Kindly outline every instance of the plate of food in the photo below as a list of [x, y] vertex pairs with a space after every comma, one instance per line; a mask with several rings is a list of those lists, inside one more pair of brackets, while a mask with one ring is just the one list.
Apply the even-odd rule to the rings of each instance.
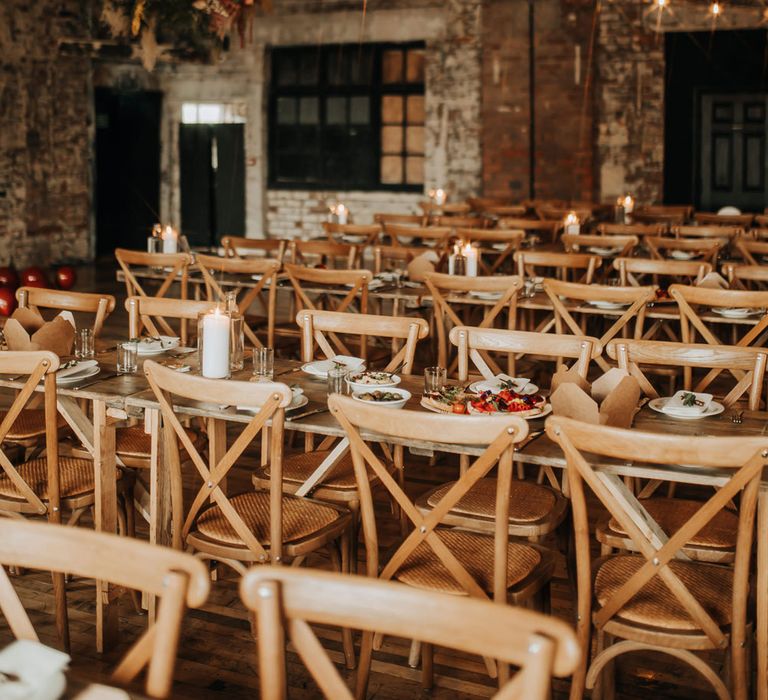
[[[302, 407], [309, 403], [308, 397], [303, 393], [303, 389], [296, 386], [291, 386], [292, 396], [292, 402], [286, 407], [285, 411], [292, 411]], [[260, 406], [253, 406], [239, 405], [235, 407], [240, 410], [258, 413], [260, 409]]]
[[505, 374], [500, 374], [492, 379], [485, 379], [477, 381], [469, 385], [468, 390], [477, 394], [486, 391], [497, 393], [505, 389], [510, 390], [524, 395], [535, 394], [538, 390], [538, 386], [532, 383], [529, 379], [520, 377], [511, 377]]
[[475, 415], [512, 414], [528, 419], [541, 417], [550, 413], [552, 409], [551, 404], [547, 403], [546, 398], [539, 394], [521, 394], [505, 389], [497, 393], [486, 391], [467, 401], [468, 413]]
[[301, 369], [308, 374], [323, 379], [327, 379], [328, 371], [335, 366], [347, 368], [348, 371], [353, 372], [363, 371], [366, 363], [360, 358], [350, 356], [336, 355], [333, 359], [325, 360], [317, 360], [304, 364]]
[[89, 377], [94, 376], [100, 372], [100, 368], [96, 360], [87, 360], [83, 361], [71, 361], [61, 366], [56, 374], [56, 383], [60, 386], [65, 386], [75, 384], [84, 379]]
[[139, 355], [153, 355], [160, 354], [180, 345], [180, 338], [173, 336], [155, 336], [137, 339], [137, 351]]
[[724, 411], [724, 405], [712, 400], [712, 395], [685, 391], [679, 391], [673, 396], [653, 399], [647, 404], [653, 410], [675, 418], [693, 420], [718, 415]]
[[421, 405], [428, 410], [439, 413], [452, 413], [463, 414], [467, 413], [467, 409], [466, 405], [469, 398], [477, 394], [467, 393], [463, 387], [455, 386], [445, 386], [439, 390], [423, 394], [421, 401]]
[[393, 388], [377, 389], [373, 389], [370, 387], [365, 391], [352, 392], [352, 398], [357, 401], [393, 409], [402, 409], [411, 397], [411, 393], [404, 389]]
[[400, 377], [390, 372], [385, 371], [366, 370], [351, 374], [345, 379], [347, 383], [353, 391], [367, 391], [374, 389], [397, 386], [401, 381]]

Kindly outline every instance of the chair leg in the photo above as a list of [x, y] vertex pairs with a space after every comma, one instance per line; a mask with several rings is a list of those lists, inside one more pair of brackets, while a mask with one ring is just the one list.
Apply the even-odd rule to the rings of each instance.
[[409, 653], [408, 664], [411, 668], [418, 668], [419, 662], [421, 655], [421, 642], [417, 640], [412, 640], [410, 649]]
[[423, 642], [421, 646], [422, 668], [422, 688], [428, 690], [432, 689], [434, 682], [433, 660], [434, 654], [433, 645], [430, 643]]
[[57, 572], [52, 573], [56, 613], [56, 625], [58, 636], [62, 643], [65, 652], [70, 653], [70, 639], [69, 635], [65, 577], [63, 573]]
[[[333, 568], [340, 573], [348, 573], [348, 564], [349, 534], [345, 532], [342, 536], [340, 544], [341, 548], [341, 555], [334, 542], [329, 545], [329, 552]], [[355, 669], [355, 662], [354, 643], [351, 629], [346, 627], [341, 628], [342, 636], [342, 641], [346, 667], [349, 669]]]
[[[614, 700], [615, 694], [615, 661], [609, 661], [605, 665], [596, 683], [592, 695], [593, 700]], [[612, 640], [611, 636], [601, 631], [597, 631], [597, 644], [596, 655], [598, 655], [612, 644]]]

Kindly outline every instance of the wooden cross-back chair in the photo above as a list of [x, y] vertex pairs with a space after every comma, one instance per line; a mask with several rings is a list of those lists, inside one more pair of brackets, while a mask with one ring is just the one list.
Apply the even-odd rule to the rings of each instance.
[[382, 225], [387, 224], [422, 226], [425, 222], [425, 217], [421, 214], [409, 214], [387, 213], [375, 213], [373, 217], [374, 222]]
[[523, 205], [501, 204], [497, 205], [486, 206], [479, 210], [476, 210], [491, 221], [495, 221], [504, 218], [517, 218], [524, 217], [528, 211], [527, 207]]
[[722, 268], [723, 272], [730, 284], [731, 288], [738, 289], [761, 291], [768, 291], [768, 266], [756, 264], [740, 265], [731, 263], [727, 263]]
[[[621, 305], [617, 310], [618, 316], [604, 316], [604, 325], [609, 325], [599, 338], [599, 343], [603, 346], [612, 339], [620, 335], [625, 337], [630, 334], [635, 338], [642, 338], [646, 311], [646, 305], [656, 297], [656, 286], [635, 287], [631, 286], [623, 287], [591, 284], [591, 285], [563, 282], [557, 280], [545, 279], [543, 285], [554, 311], [554, 327], [557, 334], [570, 333], [579, 336], [586, 336], [586, 321], [595, 318], [594, 314], [581, 314], [580, 322], [573, 317], [574, 308], [567, 308], [565, 301], [574, 300], [578, 302]], [[604, 372], [611, 368], [602, 356], [596, 356], [595, 361]]]
[[[498, 700], [547, 700], [552, 676], [565, 677], [574, 671], [579, 662], [579, 650], [575, 633], [566, 623], [525, 609], [499, 606], [462, 597], [451, 597], [358, 576], [338, 576], [329, 572], [264, 567], [253, 569], [241, 580], [240, 593], [245, 605], [258, 615], [259, 674], [262, 700], [284, 700], [287, 696], [285, 645], [288, 638], [326, 699], [350, 700], [354, 697], [310, 627], [312, 623], [339, 625], [369, 632], [379, 632], [400, 637], [415, 636], [424, 643], [488, 657], [492, 655], [520, 669], [511, 687], [503, 687], [494, 697]], [[358, 675], [356, 697], [365, 698], [368, 678], [366, 669]]]
[[[768, 440], [764, 437], [696, 437], [645, 432], [588, 424], [561, 417], [550, 417], [546, 425], [547, 435], [561, 447], [566, 457], [576, 540], [578, 632], [584, 659], [571, 684], [571, 698], [581, 698], [585, 687], [592, 688], [602, 672], [619, 655], [636, 651], [655, 651], [670, 655], [690, 665], [707, 680], [719, 697], [746, 700], [749, 671], [747, 667], [749, 575], [755, 512], [761, 475], [768, 455]], [[674, 533], [664, 531], [623, 484], [620, 477], [599, 471], [600, 458], [662, 467], [683, 464], [698, 468], [702, 472], [726, 473], [718, 490], [682, 521]], [[691, 561], [682, 549], [737, 497], [739, 502], [736, 548], [733, 567]], [[590, 551], [590, 502], [584, 493], [587, 486], [631, 539], [637, 553], [624, 553], [593, 560]], [[708, 663], [693, 652], [718, 649], [730, 654], [730, 689]], [[597, 656], [589, 663], [592, 625], [598, 633]]]
[[[133, 296], [126, 299], [125, 306], [129, 316], [129, 338], [140, 338], [143, 332], [151, 336], [167, 335], [179, 337], [182, 346], [186, 345], [189, 340], [187, 321], [196, 321], [200, 313], [209, 312], [223, 306], [218, 302], [138, 296]], [[175, 329], [168, 321], [168, 319], [179, 321], [179, 328]]]
[[408, 264], [415, 258], [424, 253], [424, 248], [398, 245], [378, 245], [373, 248], [374, 268], [374, 275], [378, 275], [384, 272], [396, 270], [395, 271], [405, 272]]
[[[209, 575], [204, 565], [193, 556], [167, 548], [155, 546], [132, 538], [49, 524], [21, 522], [3, 518], [0, 522], [0, 564], [28, 569], [49, 570], [60, 576], [66, 574], [109, 582], [134, 590], [140, 590], [162, 598], [157, 618], [130, 648], [111, 675], [111, 682], [126, 686], [146, 669], [144, 691], [152, 698], [170, 698], [181, 626], [185, 608], [198, 608], [206, 601], [210, 586]], [[0, 607], [16, 639], [38, 641], [38, 636], [5, 570], [0, 566]]]
[[695, 222], [702, 226], [730, 226], [744, 228], [751, 226], [756, 216], [750, 213], [744, 214], [722, 214], [702, 212], [695, 212], [694, 217]]
[[422, 201], [418, 203], [419, 208], [428, 216], [444, 215], [447, 216], [467, 216], [472, 210], [471, 205], [465, 202], [455, 202], [451, 203], [447, 202], [441, 204], [431, 201]]
[[355, 245], [366, 246], [374, 245], [377, 242], [382, 229], [381, 225], [377, 223], [371, 225], [351, 224], [343, 224], [324, 222], [322, 225], [324, 233], [330, 242], [350, 243]]
[[535, 208], [536, 214], [541, 220], [546, 221], [558, 222], [559, 227], [562, 228], [562, 223], [565, 217], [571, 213], [575, 213], [582, 225], [589, 221], [592, 217], [592, 210], [588, 208], [577, 208], [559, 207], [542, 205]]
[[[351, 398], [335, 394], [328, 401], [332, 414], [342, 426], [349, 441], [360, 498], [368, 577], [395, 580], [418, 588], [493, 601], [499, 604], [517, 604], [548, 596], [548, 584], [553, 572], [554, 561], [550, 551], [530, 543], [509, 542], [509, 494], [514, 446], [524, 440], [528, 432], [527, 422], [516, 416], [490, 416], [480, 422], [463, 416], [407, 410], [392, 411], [378, 406], [363, 405]], [[428, 441], [436, 445], [446, 445], [455, 451], [457, 445], [484, 449], [482, 453], [427, 514], [422, 513], [360, 433], [374, 433], [378, 442]], [[495, 465], [498, 470], [498, 483], [493, 516], [495, 526], [493, 535], [440, 527], [444, 518]], [[379, 568], [379, 537], [371, 490], [370, 475], [375, 476], [397, 504], [412, 529], [383, 565]], [[374, 633], [365, 631], [360, 654], [360, 675], [368, 675]], [[431, 686], [432, 648], [428, 643], [422, 647], [424, 679]], [[404, 450], [395, 451], [396, 468], [403, 469]], [[486, 657], [486, 666], [492, 675], [496, 674], [495, 664]], [[505, 680], [506, 674], [503, 663], [498, 675]]]
[[[497, 274], [511, 260], [514, 253], [520, 246], [526, 235], [524, 230], [461, 228], [456, 230], [457, 237], [464, 243], [480, 243], [480, 255], [478, 259], [482, 274], [487, 275]], [[493, 261], [490, 265], [483, 259], [482, 255], [493, 255]]]
[[600, 235], [631, 235], [636, 236], [641, 239], [647, 236], [660, 236], [666, 233], [668, 229], [665, 224], [618, 224], [600, 223], [596, 229], [596, 233]]
[[489, 222], [485, 217], [473, 216], [450, 215], [433, 215], [429, 217], [429, 227], [447, 227], [452, 229], [459, 228], [480, 228]]
[[720, 240], [724, 246], [737, 237], [744, 233], [744, 229], [737, 226], [715, 226], [693, 225], [678, 225], [670, 227], [670, 234], [676, 238], [693, 238], [716, 239]]
[[732, 250], [748, 265], [760, 265], [768, 259], [768, 240], [762, 239], [756, 239], [746, 236], [736, 238], [733, 242]]
[[[763, 221], [762, 225], [756, 226], [748, 230], [744, 235], [748, 237], [757, 240], [763, 240], [768, 239], [768, 221]], [[763, 218], [768, 218], [768, 217], [760, 217]]]
[[[517, 323], [517, 296], [523, 282], [519, 276], [496, 276], [474, 277], [436, 273], [427, 273], [424, 278], [425, 284], [433, 300], [433, 316], [438, 346], [438, 365], [447, 368], [449, 375], [453, 375], [457, 366], [457, 357], [451, 357], [448, 335], [453, 326], [476, 325], [481, 328], [492, 328], [506, 316], [505, 328], [514, 329]], [[472, 294], [485, 295], [493, 304], [489, 306], [467, 303], [472, 301]], [[497, 372], [502, 371], [493, 359], [487, 355], [486, 360]], [[477, 318], [479, 311], [480, 319], [476, 324], [472, 322], [473, 317]]]
[[[631, 257], [634, 253], [639, 244], [640, 240], [637, 235], [579, 234], [562, 234], [560, 240], [566, 253], [584, 252], [601, 256], [605, 258], [626, 257]], [[606, 277], [610, 271], [610, 267], [603, 267], [601, 276]]]
[[[280, 264], [277, 260], [265, 259], [244, 259], [224, 258], [198, 254], [196, 258], [196, 264], [202, 274], [208, 301], [225, 302], [227, 291], [233, 291], [240, 297], [237, 301], [238, 309], [244, 318], [244, 334], [254, 347], [264, 347], [252, 327], [266, 326], [267, 347], [274, 347], [277, 280]], [[247, 313], [255, 302], [259, 305], [262, 315], [258, 316]], [[229, 275], [229, 285], [223, 286], [223, 274]]]
[[[602, 264], [601, 258], [597, 255], [582, 253], [553, 252], [521, 250], [514, 254], [518, 274], [522, 277], [543, 276], [572, 281], [590, 284], [593, 280], [595, 274]], [[555, 274], [542, 274], [548, 272]]]
[[231, 236], [224, 236], [221, 240], [221, 244], [224, 250], [224, 257], [236, 259], [254, 257], [262, 257], [274, 259], [282, 263], [288, 244], [288, 240], [284, 239], [259, 239]]
[[537, 219], [513, 217], [504, 217], [497, 220], [496, 228], [507, 229], [522, 230], [526, 232], [526, 238], [532, 241], [534, 236], [542, 235], [547, 237], [551, 243], [556, 240], [560, 225], [560, 222], [554, 221], [544, 221]]
[[[705, 288], [682, 285], [672, 285], [669, 289], [670, 295], [677, 303], [680, 316], [681, 340], [685, 343], [694, 343], [699, 337], [709, 344], [714, 345], [728, 344], [746, 347], [761, 342], [761, 338], [768, 327], [768, 292]], [[702, 308], [742, 308], [757, 312], [754, 318], [756, 323], [745, 326], [730, 324], [732, 332], [730, 342], [723, 342], [715, 330], [702, 319], [700, 315]], [[698, 385], [702, 391], [720, 374], [722, 370], [713, 369]], [[728, 369], [739, 380], [744, 377], [744, 373], [733, 368]], [[739, 336], [739, 330], [746, 331]]]
[[[339, 571], [348, 571], [350, 514], [345, 510], [307, 498], [282, 494], [283, 439], [284, 413], [292, 398], [292, 391], [284, 384], [267, 382], [223, 381], [178, 373], [148, 360], [143, 369], [160, 406], [161, 428], [157, 413], [149, 419], [159, 442], [161, 429], [163, 435], [164, 467], [168, 469], [171, 481], [173, 547], [195, 552], [199, 558], [226, 564], [239, 574], [246, 573], [246, 565], [269, 563], [299, 563], [309, 554], [327, 547], [333, 565]], [[191, 441], [179, 420], [177, 406], [186, 401], [198, 401], [202, 398], [215, 404], [257, 406], [261, 409], [246, 423], [227, 449], [227, 432], [232, 433], [232, 423], [213, 416], [207, 418], [207, 431], [215, 442], [208, 455], [202, 455]], [[246, 490], [238, 494], [227, 493], [224, 487], [227, 477], [238, 464], [244, 450], [259, 436], [270, 420], [269, 460], [271, 476], [269, 490]], [[198, 484], [194, 499], [185, 511], [180, 466], [179, 443], [185, 448], [195, 467]], [[344, 648], [348, 664], [354, 659], [350, 635], [344, 634]], [[341, 558], [335, 546], [341, 541]]]
[[[314, 264], [314, 260], [319, 260], [318, 264], [330, 269], [354, 269], [358, 262], [359, 251], [357, 246], [344, 243], [337, 243], [326, 240], [294, 240], [289, 243], [288, 259], [291, 264], [305, 265]], [[336, 267], [341, 261], [341, 268]]]
[[97, 293], [89, 293], [28, 287], [21, 287], [16, 292], [19, 308], [30, 308], [34, 310], [54, 310], [59, 311], [66, 310], [74, 313], [93, 314], [92, 328], [94, 337], [100, 337], [106, 318], [115, 310], [116, 299], [113, 295]]
[[676, 238], [647, 236], [644, 241], [652, 259], [665, 260], [678, 258], [696, 259], [716, 265], [718, 256], [723, 247], [723, 240], [718, 238]]
[[393, 246], [403, 245], [414, 247], [414, 240], [420, 240], [422, 247], [433, 247], [441, 251], [447, 247], [452, 235], [452, 230], [450, 227], [426, 226], [413, 226], [384, 223], [383, 228], [384, 236], [388, 238]]
[[663, 290], [669, 284], [661, 284], [661, 280], [674, 283], [694, 283], [699, 282], [712, 271], [712, 264], [702, 261], [662, 260], [646, 258], [617, 258], [613, 263], [614, 269], [618, 271], [621, 286], [642, 286], [647, 283], [650, 278], [651, 283], [660, 286]]
[[636, 207], [631, 216], [633, 221], [644, 223], [658, 223], [670, 225], [683, 225], [691, 218], [693, 211], [693, 207], [689, 205], [641, 205]]

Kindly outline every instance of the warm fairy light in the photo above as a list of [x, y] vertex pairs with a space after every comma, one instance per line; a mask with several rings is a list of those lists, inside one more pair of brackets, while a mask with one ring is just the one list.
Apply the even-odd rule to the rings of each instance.
[[575, 211], [570, 211], [566, 216], [564, 220], [564, 226], [575, 225], [579, 225], [580, 221]]
[[722, 4], [718, 2], [713, 2], [710, 6], [710, 14], [715, 18], [719, 17], [722, 14], [723, 10]]

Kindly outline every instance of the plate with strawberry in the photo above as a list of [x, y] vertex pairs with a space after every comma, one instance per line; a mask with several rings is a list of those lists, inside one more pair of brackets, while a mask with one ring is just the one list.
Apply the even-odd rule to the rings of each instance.
[[521, 394], [509, 389], [496, 392], [485, 391], [467, 401], [468, 412], [475, 415], [508, 414], [514, 414], [526, 419], [539, 418], [551, 412], [552, 408], [541, 394]]

